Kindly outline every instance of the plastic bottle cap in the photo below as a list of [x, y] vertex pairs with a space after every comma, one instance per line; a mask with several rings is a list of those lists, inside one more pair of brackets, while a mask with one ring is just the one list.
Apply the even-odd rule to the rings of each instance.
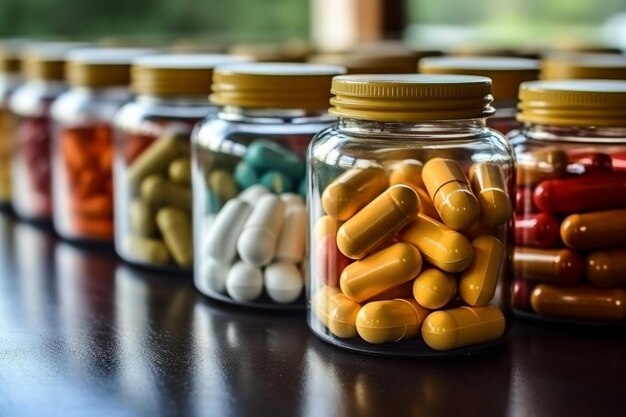
[[540, 79], [545, 80], [584, 79], [611, 79], [626, 80], [626, 57], [615, 54], [571, 54], [563, 53], [561, 54], [554, 54], [545, 58], [541, 62], [541, 72]]
[[328, 66], [292, 63], [250, 63], [248, 64], [235, 64], [222, 66], [215, 71], [213, 89], [212, 102], [218, 105], [254, 108], [318, 110], [327, 108], [330, 94], [331, 77], [345, 73], [345, 68], [336, 66]]
[[516, 102], [520, 83], [537, 79], [539, 74], [539, 62], [536, 60], [520, 58], [498, 57], [485, 56], [483, 57], [439, 57], [422, 59], [419, 64], [419, 72], [427, 74], [456, 74], [484, 76], [492, 79], [494, 99], [498, 102]]
[[87, 48], [68, 52], [66, 68], [66, 77], [70, 85], [74, 86], [95, 87], [118, 86], [125, 86], [129, 84], [130, 80], [130, 66], [133, 59], [139, 56], [155, 52], [151, 49], [131, 48]]
[[41, 42], [27, 45], [23, 50], [22, 57], [22, 68], [25, 78], [33, 80], [61, 81], [65, 80], [65, 66], [67, 55], [70, 51], [75, 49], [89, 47], [90, 45], [86, 43], [68, 42]]
[[159, 54], [140, 57], [133, 61], [131, 69], [131, 90], [137, 94], [158, 95], [193, 96], [210, 95], [213, 70], [217, 65], [246, 61], [246, 58], [219, 54]]
[[518, 120], [522, 122], [564, 126], [597, 127], [626, 127], [626, 81], [610, 80], [564, 80], [562, 81], [536, 81], [523, 83], [520, 87]]
[[461, 75], [397, 74], [399, 75], [358, 75], [340, 76], [333, 79], [331, 92], [336, 96], [331, 99], [331, 113], [338, 116], [377, 121], [411, 121], [450, 120], [489, 117], [496, 111], [491, 105], [493, 98], [491, 94], [491, 80], [485, 77]]

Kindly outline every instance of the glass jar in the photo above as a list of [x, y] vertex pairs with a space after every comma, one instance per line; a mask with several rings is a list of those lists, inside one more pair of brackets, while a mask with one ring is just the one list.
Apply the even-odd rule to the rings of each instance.
[[72, 49], [85, 46], [85, 44], [45, 42], [29, 45], [23, 50], [22, 71], [26, 81], [15, 91], [10, 100], [10, 108], [16, 119], [13, 157], [12, 162], [13, 207], [19, 218], [48, 225], [52, 219], [51, 170], [51, 140], [52, 132], [50, 114], [51, 103], [67, 89], [64, 73], [66, 54]]
[[20, 71], [21, 63], [19, 57], [19, 51], [23, 46], [22, 42], [17, 41], [0, 43], [0, 209], [5, 210], [11, 208], [11, 164], [13, 149], [13, 117], [9, 109], [9, 99], [21, 81]]
[[487, 118], [495, 112], [491, 104], [491, 81], [484, 77], [457, 75], [357, 75], [334, 77], [330, 113], [339, 117], [337, 124], [317, 134], [308, 152], [309, 231], [310, 261], [308, 271], [309, 327], [323, 340], [346, 349], [382, 355], [415, 356], [460, 355], [487, 349], [502, 340], [509, 306], [513, 224], [512, 207], [514, 156], [511, 147], [501, 134], [485, 126]]
[[523, 83], [520, 90], [520, 108], [518, 119], [524, 123], [523, 130], [509, 134], [518, 158], [517, 180], [516, 245], [514, 256], [515, 283], [513, 293], [513, 311], [522, 316], [546, 320], [579, 324], [626, 324], [626, 159], [626, 81], [568, 80]]
[[301, 270], [304, 261], [306, 237], [305, 180], [305, 153], [313, 135], [331, 124], [334, 119], [327, 113], [331, 78], [346, 71], [342, 67], [299, 64], [282, 64], [258, 63], [222, 66], [215, 71], [212, 102], [220, 106], [219, 113], [199, 125], [194, 134], [193, 190], [194, 194], [194, 222], [196, 226], [195, 257], [195, 283], [199, 291], [214, 299], [249, 306], [279, 309], [304, 308], [303, 281]]
[[615, 54], [573, 53], [554, 53], [544, 57], [541, 61], [541, 68], [540, 79], [545, 80], [586, 79], [605, 79], [626, 80], [626, 56]]
[[537, 60], [521, 58], [484, 56], [482, 57], [442, 57], [426, 58], [420, 61], [419, 72], [427, 74], [458, 74], [483, 76], [491, 78], [493, 84], [494, 106], [496, 110], [495, 115], [487, 120], [487, 126], [505, 134], [521, 126], [515, 118], [517, 106], [517, 97], [519, 86], [522, 82], [536, 80], [539, 74], [539, 65]]
[[173, 55], [156, 55], [137, 58], [131, 67], [131, 91], [137, 95], [133, 101], [123, 106], [115, 116], [116, 142], [114, 154], [115, 249], [124, 260], [139, 265], [177, 271], [190, 271], [193, 263], [193, 250], [191, 216], [192, 197], [191, 193], [190, 142], [191, 133], [195, 124], [217, 110], [206, 101], [210, 93], [213, 69], [216, 65], [243, 60], [225, 55]]
[[408, 51], [369, 50], [367, 51], [354, 51], [346, 53], [328, 53], [313, 55], [308, 60], [310, 63], [342, 66], [346, 68], [348, 74], [376, 74], [415, 73], [419, 57], [415, 54], [413, 54]]
[[55, 123], [52, 158], [53, 188], [53, 208], [54, 226], [59, 235], [67, 239], [106, 243], [113, 243], [113, 185], [112, 181], [113, 141], [112, 123], [115, 112], [132, 97], [128, 87], [130, 76], [130, 63], [133, 58], [151, 51], [143, 49], [112, 48], [108, 49], [81, 49], [69, 53], [66, 69], [66, 76], [70, 89], [56, 100], [51, 107], [51, 114]]

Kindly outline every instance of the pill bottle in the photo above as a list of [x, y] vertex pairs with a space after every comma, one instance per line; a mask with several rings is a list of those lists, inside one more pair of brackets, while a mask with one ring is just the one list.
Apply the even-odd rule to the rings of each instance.
[[518, 156], [514, 264], [513, 311], [518, 315], [549, 321], [570, 322], [576, 324], [626, 324], [626, 178], [626, 81], [596, 80], [531, 81], [521, 85], [518, 119], [525, 124], [521, 131], [511, 133], [510, 139]]
[[494, 346], [502, 340], [509, 308], [513, 221], [512, 206], [514, 156], [510, 145], [500, 133], [486, 126], [486, 119], [493, 114], [490, 78], [477, 76], [405, 74], [399, 75], [356, 75], [334, 77], [330, 113], [338, 117], [338, 123], [315, 136], [307, 157], [309, 204], [308, 323], [313, 332], [327, 342], [351, 350], [384, 355], [413, 356], [443, 356], [473, 353]]
[[427, 74], [458, 74], [483, 76], [491, 78], [493, 84], [494, 106], [496, 110], [495, 115], [487, 120], [488, 126], [504, 134], [520, 126], [515, 117], [517, 106], [517, 93], [522, 82], [536, 80], [539, 74], [539, 64], [537, 60], [509, 57], [502, 57], [485, 56], [481, 57], [443, 57], [425, 58], [419, 62], [419, 72]]
[[191, 213], [192, 198], [191, 194], [190, 143], [192, 130], [195, 124], [217, 110], [206, 100], [210, 93], [213, 69], [216, 65], [242, 60], [225, 55], [205, 55], [166, 54], [138, 57], [131, 66], [131, 90], [136, 96], [134, 100], [124, 105], [114, 117], [115, 137], [114, 163], [115, 247], [117, 252], [124, 260], [139, 265], [174, 271], [191, 271], [193, 260]]
[[22, 73], [25, 81], [10, 98], [9, 106], [15, 117], [14, 150], [12, 161], [12, 186], [13, 192], [12, 201], [14, 210], [20, 218], [36, 223], [50, 225], [52, 218], [51, 174], [51, 141], [52, 131], [50, 113], [50, 107], [53, 101], [67, 89], [64, 72], [66, 55], [70, 50], [87, 46], [86, 44], [58, 42], [42, 42], [25, 46], [22, 53]]
[[211, 101], [219, 107], [219, 112], [198, 126], [193, 136], [194, 150], [193, 176], [195, 240], [195, 284], [199, 291], [212, 298], [245, 306], [279, 309], [304, 308], [303, 277], [302, 270], [305, 260], [306, 228], [305, 153], [313, 135], [330, 125], [335, 119], [328, 114], [331, 78], [346, 71], [342, 67], [286, 63], [257, 63], [222, 66], [215, 71]]
[[19, 53], [24, 43], [17, 41], [9, 41], [0, 43], [0, 210], [6, 210], [11, 208], [11, 160], [13, 149], [13, 119], [9, 107], [9, 99], [21, 81], [20, 69], [21, 65]]
[[616, 54], [570, 53], [552, 53], [543, 58], [540, 65], [541, 67], [540, 80], [589, 79], [605, 79], [626, 80], [626, 56]]
[[66, 78], [70, 89], [54, 101], [51, 108], [51, 115], [55, 123], [53, 140], [52, 163], [53, 224], [60, 236], [66, 239], [107, 243], [113, 243], [113, 185], [112, 181], [113, 141], [112, 123], [114, 115], [120, 107], [131, 99], [129, 86], [131, 60], [140, 55], [149, 54], [151, 50], [127, 48], [86, 48], [68, 52]]

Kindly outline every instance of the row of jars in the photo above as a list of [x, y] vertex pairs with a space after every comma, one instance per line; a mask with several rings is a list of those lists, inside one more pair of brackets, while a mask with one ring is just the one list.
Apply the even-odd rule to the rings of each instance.
[[[501, 340], [510, 303], [511, 281], [515, 279], [513, 305], [520, 315], [602, 323], [625, 323], [624, 264], [618, 254], [626, 248], [622, 166], [626, 160], [625, 83], [616, 81], [525, 82], [521, 86], [519, 119], [525, 128], [509, 133], [510, 142], [485, 124], [494, 113], [491, 79], [469, 75], [381, 75], [341, 76], [341, 67], [288, 64], [232, 63], [233, 57], [148, 55], [148, 51], [77, 51], [69, 53], [68, 78], [73, 87], [50, 104], [56, 82], [41, 82], [48, 76], [50, 59], [33, 58], [32, 70], [39, 75], [13, 94], [10, 107], [19, 116], [13, 162], [14, 207], [21, 218], [46, 219], [53, 211], [55, 227], [63, 237], [74, 240], [115, 241], [116, 251], [128, 262], [173, 270], [195, 268], [196, 288], [212, 298], [244, 305], [281, 309], [309, 306], [309, 326], [323, 339], [346, 348], [384, 354], [431, 355], [435, 352], [463, 353], [488, 347]], [[123, 86], [133, 59], [130, 77], [134, 100]], [[49, 141], [49, 112], [55, 121], [54, 140]], [[512, 61], [500, 61], [508, 75]], [[512, 143], [518, 154], [517, 173]]]

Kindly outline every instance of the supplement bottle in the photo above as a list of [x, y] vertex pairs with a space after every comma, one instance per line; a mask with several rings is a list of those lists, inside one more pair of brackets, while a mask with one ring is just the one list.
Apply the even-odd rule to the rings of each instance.
[[123, 106], [117, 113], [114, 120], [116, 135], [114, 158], [115, 249], [124, 260], [139, 265], [175, 271], [191, 271], [193, 262], [191, 211], [192, 204], [190, 154], [191, 133], [195, 124], [217, 110], [206, 100], [210, 93], [213, 68], [218, 65], [242, 60], [226, 55], [153, 55], [136, 58], [131, 67], [131, 90], [136, 96], [133, 101]]
[[359, 75], [334, 77], [330, 113], [338, 117], [338, 123], [316, 135], [307, 156], [309, 204], [308, 324], [314, 333], [327, 342], [347, 349], [382, 355], [421, 356], [466, 354], [490, 347], [502, 339], [509, 303], [513, 216], [512, 204], [514, 157], [511, 147], [501, 134], [485, 126], [486, 119], [493, 114], [490, 79], [483, 77], [459, 75]]
[[280, 63], [257, 63], [222, 66], [215, 71], [211, 101], [219, 107], [219, 112], [199, 125], [194, 134], [194, 157], [193, 176], [195, 237], [195, 284], [200, 291], [212, 298], [247, 306], [278, 309], [304, 308], [303, 275], [307, 227], [305, 177], [305, 152], [314, 134], [330, 125], [334, 119], [327, 113], [332, 76], [344, 73], [343, 67]]
[[541, 67], [540, 80], [590, 79], [603, 79], [626, 80], [626, 56], [615, 54], [552, 53], [541, 60]]
[[497, 130], [504, 134], [520, 126], [515, 117], [517, 106], [517, 95], [521, 82], [536, 80], [539, 74], [539, 66], [538, 61], [530, 59], [507, 57], [486, 57], [443, 57], [425, 58], [419, 62], [419, 72], [427, 74], [458, 74], [483, 76], [491, 78], [493, 84], [494, 106], [496, 110], [495, 115], [487, 120], [487, 126]]
[[80, 49], [69, 52], [66, 67], [66, 78], [70, 89], [56, 100], [51, 107], [51, 114], [55, 124], [53, 143], [53, 221], [56, 231], [66, 239], [108, 243], [113, 243], [113, 183], [112, 179], [113, 143], [112, 123], [114, 114], [132, 97], [128, 87], [130, 76], [130, 63], [133, 58], [151, 52], [144, 49], [111, 48], [107, 49]]
[[510, 139], [518, 156], [514, 266], [513, 310], [518, 315], [552, 321], [592, 324], [626, 324], [626, 174], [626, 81], [597, 80], [530, 81], [521, 85], [518, 119], [525, 124], [519, 132], [511, 132]]

